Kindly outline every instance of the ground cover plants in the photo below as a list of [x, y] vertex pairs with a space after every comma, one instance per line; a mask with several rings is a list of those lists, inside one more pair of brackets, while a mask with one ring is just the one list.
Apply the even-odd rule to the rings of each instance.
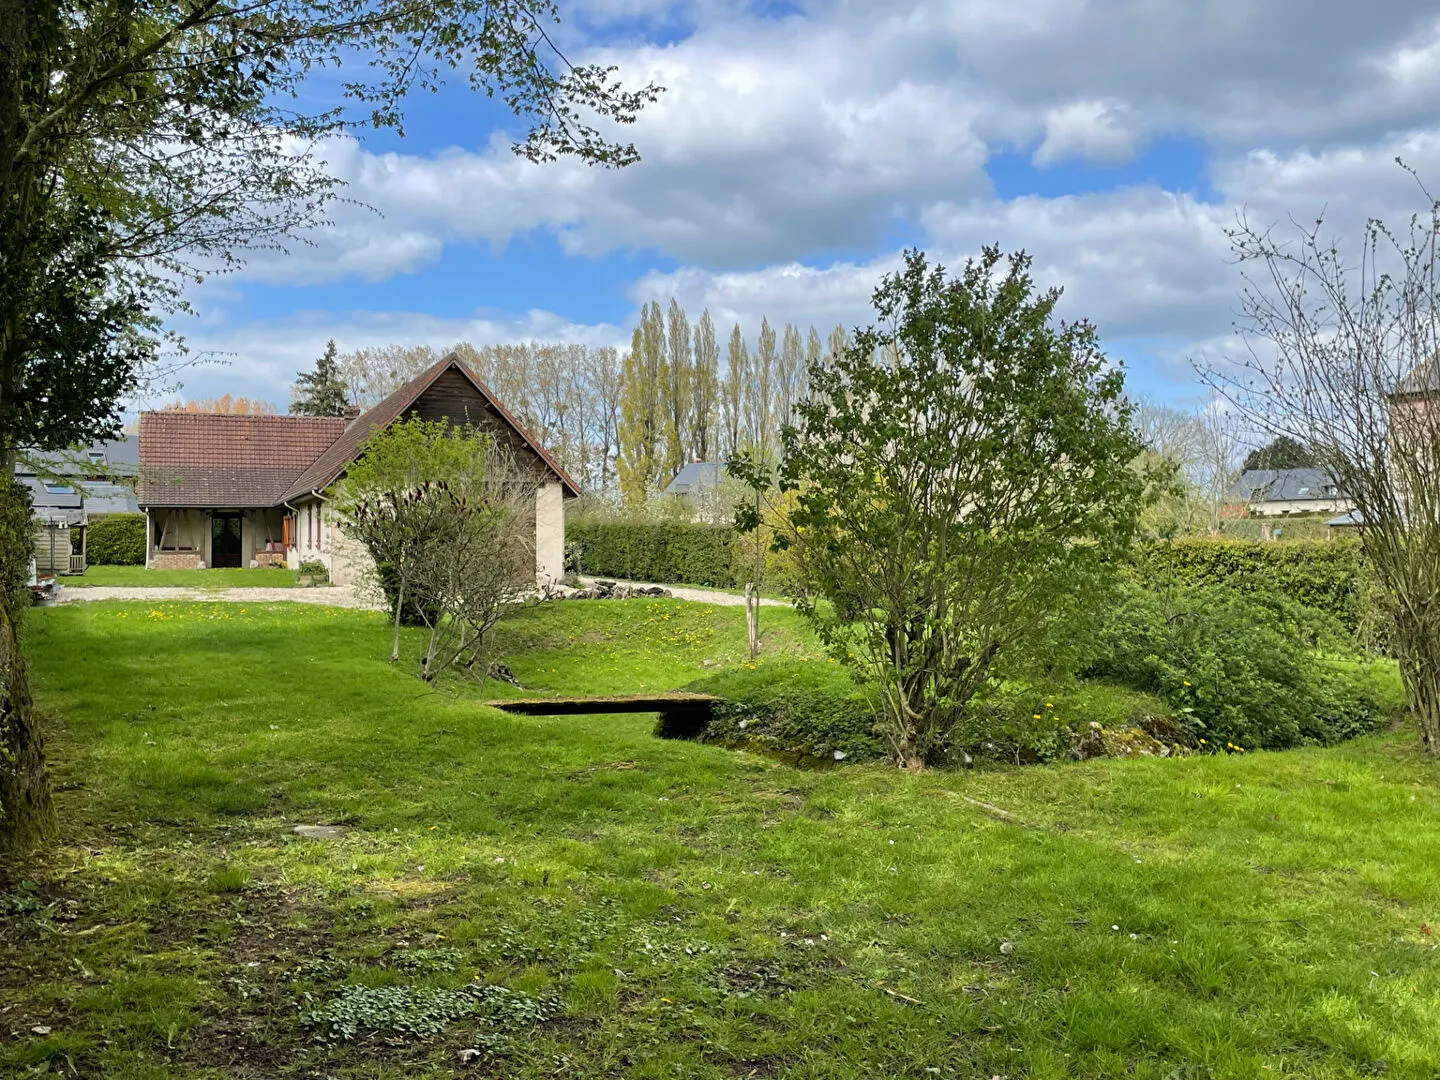
[[[384, 614], [265, 604], [88, 604], [37, 611], [26, 630], [55, 770], [64, 839], [43, 859], [6, 864], [0, 902], [0, 1072], [115, 1077], [827, 1077], [1427, 1077], [1438, 1071], [1435, 826], [1440, 790], [1405, 730], [1365, 736], [1337, 746], [1018, 768], [989, 766], [908, 776], [882, 764], [800, 771], [763, 756], [652, 736], [653, 716], [523, 717], [488, 709], [462, 687], [431, 689], [389, 662]], [[749, 673], [740, 609], [642, 600], [533, 607], [498, 630], [521, 694], [670, 689], [710, 674]], [[794, 613], [774, 609], [764, 665], [824, 663]], [[294, 835], [295, 823], [337, 825], [331, 840]]]

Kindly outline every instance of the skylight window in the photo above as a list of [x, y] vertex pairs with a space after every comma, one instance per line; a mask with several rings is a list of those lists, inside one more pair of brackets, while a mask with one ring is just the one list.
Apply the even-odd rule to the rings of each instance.
[[45, 482], [44, 485], [46, 492], [53, 495], [74, 494], [74, 487], [61, 483]]

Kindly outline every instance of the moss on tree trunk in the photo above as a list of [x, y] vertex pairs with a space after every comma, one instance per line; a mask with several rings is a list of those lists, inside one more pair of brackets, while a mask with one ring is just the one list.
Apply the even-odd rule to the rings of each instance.
[[0, 671], [4, 682], [0, 687], [0, 849], [15, 851], [35, 848], [54, 838], [57, 831], [57, 823], [46, 772], [43, 735], [33, 707], [25, 661], [20, 647], [15, 621], [7, 604], [0, 603]]

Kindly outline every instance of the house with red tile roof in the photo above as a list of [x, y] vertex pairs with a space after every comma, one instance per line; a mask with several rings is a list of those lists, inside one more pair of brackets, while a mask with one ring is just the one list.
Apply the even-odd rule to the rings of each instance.
[[324, 563], [335, 584], [354, 584], [363, 577], [369, 560], [340, 530], [329, 490], [364, 451], [365, 441], [397, 420], [413, 416], [484, 428], [508, 446], [518, 461], [532, 465], [535, 481], [536, 574], [539, 580], [558, 580], [563, 574], [565, 501], [580, 494], [579, 486], [472, 372], [452, 356], [431, 367], [371, 408], [352, 417], [261, 416], [171, 412], [141, 413], [138, 428], [139, 468], [136, 489], [138, 503], [147, 516], [147, 567], [166, 569], [278, 566], [297, 568], [303, 561]]

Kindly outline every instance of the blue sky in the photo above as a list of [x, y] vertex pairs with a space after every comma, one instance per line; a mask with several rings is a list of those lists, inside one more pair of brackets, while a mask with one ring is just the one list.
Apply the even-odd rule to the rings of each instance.
[[906, 246], [920, 246], [953, 264], [989, 241], [1030, 251], [1040, 281], [1065, 287], [1064, 315], [1092, 319], [1138, 391], [1176, 403], [1199, 399], [1185, 358], [1227, 351], [1238, 283], [1223, 232], [1239, 211], [1273, 222], [1327, 211], [1342, 236], [1372, 213], [1403, 215], [1416, 207], [1409, 182], [1392, 163], [1397, 153], [1432, 177], [1440, 171], [1440, 23], [1430, 5], [1389, 0], [1364, 7], [1327, 0], [1224, 0], [1156, 5], [1130, 0], [846, 0], [755, 4], [642, 0], [562, 2], [564, 46], [576, 58], [616, 63], [631, 84], [656, 79], [668, 93], [629, 131], [644, 160], [618, 174], [565, 163], [532, 166], [507, 150], [519, 127], [499, 105], [456, 88], [411, 102], [404, 139], [387, 132], [329, 144], [325, 156], [361, 207], [340, 207], [332, 224], [286, 254], [254, 258], [242, 272], [197, 288], [198, 319], [177, 325], [197, 348], [225, 354], [224, 366], [194, 368], [185, 379], [189, 397], [231, 392], [286, 403], [288, 381], [334, 337], [341, 347], [546, 339], [624, 344], [642, 303], [677, 296], [694, 318], [707, 306], [724, 334], [737, 321], [752, 340], [761, 318], [821, 327], [866, 322], [869, 292]]

